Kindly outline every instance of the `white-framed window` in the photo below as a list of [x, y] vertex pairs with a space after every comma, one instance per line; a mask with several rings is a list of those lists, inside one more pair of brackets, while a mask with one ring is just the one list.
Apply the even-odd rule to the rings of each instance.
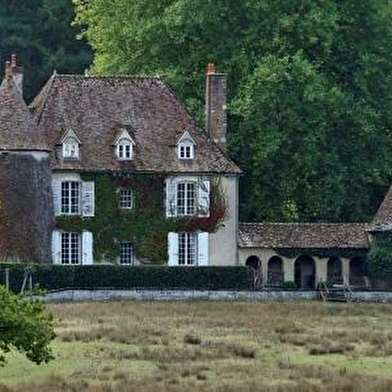
[[122, 209], [131, 209], [133, 206], [133, 190], [129, 188], [120, 188], [119, 193], [119, 208]]
[[80, 182], [74, 181], [65, 181], [61, 183], [61, 214], [66, 215], [80, 215]]
[[206, 232], [170, 232], [168, 235], [168, 266], [209, 266], [209, 234]]
[[79, 143], [77, 139], [73, 137], [67, 137], [64, 141], [62, 145], [63, 158], [76, 159], [80, 158], [79, 157]]
[[93, 181], [89, 181], [83, 182], [74, 177], [68, 177], [62, 181], [58, 179], [52, 181], [53, 202], [54, 206], [55, 216], [66, 215], [80, 215], [86, 217], [92, 217], [95, 213], [95, 187]]
[[190, 232], [182, 232], [178, 234], [178, 242], [179, 246], [178, 253], [178, 265], [188, 266], [192, 266], [196, 265], [196, 257], [197, 253], [196, 248], [196, 233]]
[[82, 260], [81, 255], [81, 234], [76, 232], [61, 232], [61, 264], [81, 264]]
[[210, 181], [191, 176], [187, 176], [185, 177], [170, 177], [166, 179], [166, 193], [165, 197], [166, 201], [166, 217], [187, 216], [208, 217], [210, 212]]
[[177, 211], [177, 216], [191, 216], [196, 214], [196, 182], [178, 182], [177, 185], [176, 199]]
[[52, 234], [52, 260], [54, 264], [93, 264], [93, 237], [92, 233], [87, 231], [79, 232], [71, 232], [55, 230]]
[[178, 146], [178, 155], [179, 159], [190, 160], [194, 158], [194, 147], [193, 143], [189, 142], [180, 142]]
[[119, 263], [125, 265], [133, 265], [134, 261], [134, 251], [133, 244], [128, 242], [126, 242], [120, 244], [120, 250]]
[[116, 148], [116, 153], [117, 157], [121, 160], [132, 160], [133, 158], [133, 143], [132, 141], [128, 139], [123, 138], [118, 141]]
[[179, 159], [184, 160], [190, 160], [194, 159], [194, 150], [195, 142], [188, 131], [185, 131], [177, 142], [177, 154]]

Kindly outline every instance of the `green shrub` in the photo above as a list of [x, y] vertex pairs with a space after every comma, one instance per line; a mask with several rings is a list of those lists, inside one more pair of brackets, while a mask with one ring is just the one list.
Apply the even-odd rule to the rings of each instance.
[[[32, 275], [34, 285], [38, 285], [42, 288], [48, 290], [64, 289], [68, 288], [73, 289], [163, 289], [227, 290], [248, 290], [247, 269], [243, 267], [178, 267], [156, 266], [131, 266], [109, 265], [64, 265], [42, 264], [29, 264], [28, 268]], [[26, 268], [25, 264], [0, 264], [0, 284], [5, 284], [5, 269], [9, 268], [9, 283], [11, 291], [20, 292]]]
[[297, 289], [297, 284], [293, 281], [285, 281], [284, 283], [283, 281], [282, 288], [286, 290], [290, 290]]

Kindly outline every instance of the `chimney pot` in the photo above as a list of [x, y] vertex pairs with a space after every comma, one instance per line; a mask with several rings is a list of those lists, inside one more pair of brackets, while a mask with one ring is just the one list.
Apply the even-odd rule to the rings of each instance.
[[212, 75], [216, 73], [216, 71], [215, 64], [213, 63], [208, 63], [207, 68], [207, 75]]
[[17, 66], [17, 58], [16, 54], [11, 54], [11, 65], [13, 68]]
[[6, 61], [5, 74], [7, 76], [12, 76], [13, 80], [22, 96], [23, 94], [23, 67], [17, 65], [17, 58], [16, 54], [11, 54], [11, 61]]
[[5, 70], [5, 76], [10, 76], [11, 74], [11, 65], [10, 61], [6, 61]]

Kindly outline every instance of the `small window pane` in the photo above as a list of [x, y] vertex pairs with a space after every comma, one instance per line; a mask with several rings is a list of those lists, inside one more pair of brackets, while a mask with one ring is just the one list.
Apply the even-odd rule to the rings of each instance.
[[182, 215], [195, 215], [196, 211], [196, 188], [195, 183], [191, 182], [186, 182], [182, 183], [177, 183], [177, 215], [181, 216]]
[[193, 159], [193, 144], [187, 143], [181, 143], [179, 146], [178, 152], [180, 160], [181, 159]]
[[61, 213], [68, 215], [75, 215], [80, 213], [80, 183], [75, 181], [67, 181], [61, 183]]
[[133, 206], [133, 193], [132, 189], [125, 188], [121, 188], [120, 190], [119, 199], [119, 208], [124, 209], [131, 209]]
[[63, 144], [63, 154], [64, 158], [78, 158], [79, 150], [79, 145], [76, 139], [70, 137], [65, 140]]
[[134, 254], [133, 249], [133, 245], [130, 243], [121, 243], [120, 246], [120, 264], [134, 265], [133, 264], [133, 258]]
[[191, 233], [184, 232], [179, 234], [179, 256], [178, 261], [179, 265], [189, 266], [190, 265], [196, 265], [196, 233]]
[[61, 264], [81, 264], [81, 237], [80, 233], [70, 232], [65, 232], [61, 234]]
[[131, 160], [133, 156], [133, 147], [132, 142], [126, 139], [121, 139], [118, 144], [117, 147], [117, 154], [118, 158], [126, 160]]

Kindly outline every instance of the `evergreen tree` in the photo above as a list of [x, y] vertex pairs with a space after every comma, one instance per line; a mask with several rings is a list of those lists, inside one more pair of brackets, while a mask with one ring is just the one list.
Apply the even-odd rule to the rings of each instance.
[[76, 40], [77, 29], [71, 26], [71, 22], [75, 16], [71, 0], [31, 0], [27, 1], [9, 0], [0, 0], [0, 73], [4, 74], [5, 61], [9, 60], [11, 53], [16, 53], [25, 71], [24, 96], [27, 101], [31, 100], [51, 75], [54, 69], [60, 72], [75, 73], [81, 73], [92, 62], [92, 52], [85, 42]]

